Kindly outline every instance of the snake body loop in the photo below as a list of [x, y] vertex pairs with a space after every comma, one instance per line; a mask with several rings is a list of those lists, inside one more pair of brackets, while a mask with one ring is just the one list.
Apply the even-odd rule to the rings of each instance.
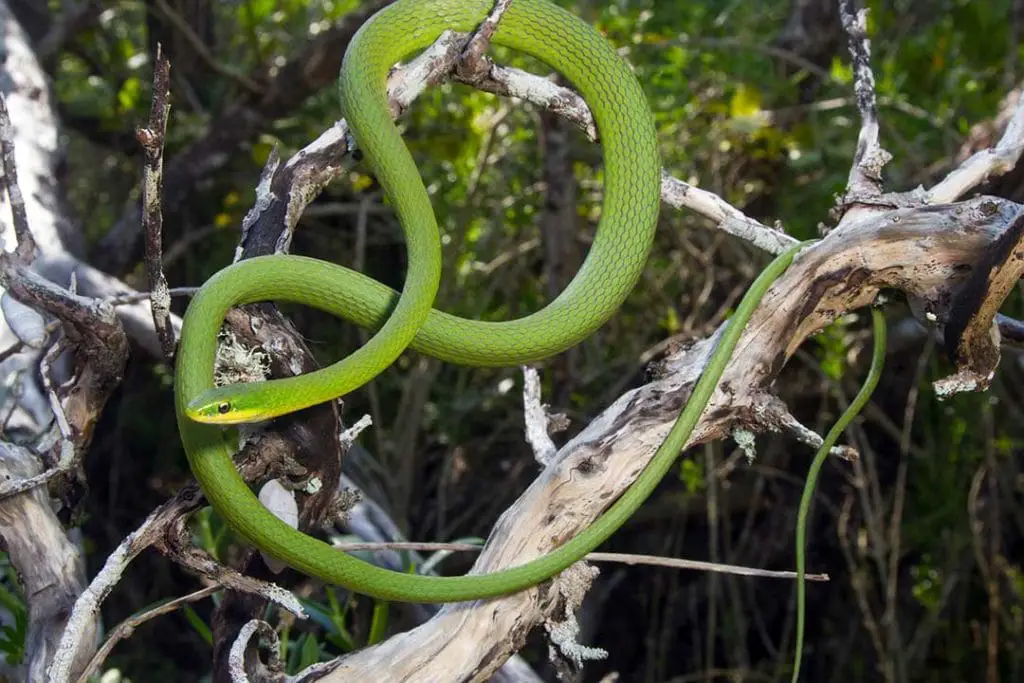
[[[406, 233], [409, 265], [401, 294], [367, 277], [334, 264], [298, 256], [278, 255], [244, 260], [219, 272], [195, 295], [184, 318], [175, 377], [177, 421], [189, 464], [210, 503], [229, 525], [258, 548], [310, 576], [380, 599], [415, 602], [452, 602], [504, 595], [538, 584], [572, 565], [611, 535], [649, 496], [687, 442], [742, 332], [765, 291], [792, 261], [799, 245], [778, 257], [754, 282], [735, 313], [677, 422], [647, 467], [619, 499], [586, 530], [551, 553], [527, 563], [490, 574], [455, 577], [420, 576], [381, 569], [293, 529], [265, 509], [235, 469], [218, 425], [270, 418], [342, 396], [373, 378], [409, 347], [450, 362], [474, 366], [504, 366], [537, 361], [567, 349], [593, 332], [615, 312], [640, 275], [653, 239], [659, 205], [660, 165], [652, 116], [631, 69], [591, 27], [546, 0], [513, 0], [492, 41], [537, 57], [568, 77], [591, 106], [602, 140], [605, 190], [600, 222], [588, 258], [568, 287], [545, 308], [521, 319], [498, 323], [467, 320], [432, 309], [440, 277], [440, 240], [428, 196], [411, 157], [389, 115], [384, 91], [386, 74], [393, 64], [434, 41], [445, 30], [471, 31], [491, 9], [491, 0], [400, 0], [376, 14], [357, 34], [346, 53], [339, 82], [343, 111], [371, 170], [376, 174]], [[216, 337], [229, 307], [262, 300], [285, 300], [316, 307], [377, 332], [351, 356], [321, 370], [298, 377], [213, 388]]]

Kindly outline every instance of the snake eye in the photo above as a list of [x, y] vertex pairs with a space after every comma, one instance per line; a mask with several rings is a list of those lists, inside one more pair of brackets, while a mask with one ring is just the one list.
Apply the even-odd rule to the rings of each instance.
[[217, 405], [217, 409], [220, 414], [227, 414], [231, 409], [230, 402], [223, 402]]

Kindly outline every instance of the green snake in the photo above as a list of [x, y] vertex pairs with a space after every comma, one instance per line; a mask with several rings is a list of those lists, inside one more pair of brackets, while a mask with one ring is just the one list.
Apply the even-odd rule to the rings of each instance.
[[[265, 420], [338, 398], [366, 384], [409, 348], [448, 362], [477, 367], [504, 367], [539, 361], [566, 350], [589, 336], [613, 315], [639, 279], [653, 241], [660, 201], [660, 162], [653, 118], [639, 83], [626, 63], [592, 27], [547, 0], [512, 0], [491, 41], [536, 57], [566, 77], [589, 103], [600, 135], [604, 165], [604, 196], [601, 215], [591, 249], [574, 279], [557, 298], [536, 313], [511, 321], [485, 322], [457, 317], [433, 308], [441, 273], [440, 235], [426, 188], [390, 114], [384, 85], [392, 65], [433, 43], [444, 30], [473, 31], [492, 9], [492, 0], [400, 0], [376, 13], [355, 35], [345, 55], [339, 79], [340, 101], [349, 128], [403, 227], [409, 264], [401, 293], [357, 272], [322, 260], [284, 254], [247, 259], [220, 270], [196, 293], [184, 317], [175, 373], [175, 404], [179, 430], [191, 469], [211, 505], [231, 528], [264, 552], [311, 576], [378, 599], [424, 603], [475, 600], [512, 593], [542, 583], [584, 557], [617, 530], [652, 492], [686, 444], [710, 398], [752, 313], [771, 284], [783, 273], [803, 245], [799, 243], [776, 258], [753, 283], [727, 324], [685, 407], [651, 461], [619, 499], [587, 529], [546, 556], [490, 574], [443, 577], [406, 574], [376, 567], [288, 526], [263, 507], [233, 465], [222, 426]], [[272, 299], [313, 306], [375, 332], [356, 352], [325, 368], [299, 376], [254, 383], [213, 386], [217, 337], [227, 311], [233, 306]]]

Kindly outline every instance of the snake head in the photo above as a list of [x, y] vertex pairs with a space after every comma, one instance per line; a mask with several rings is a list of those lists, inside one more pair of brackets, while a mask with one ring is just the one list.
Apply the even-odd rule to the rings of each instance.
[[238, 397], [237, 387], [223, 387], [209, 390], [204, 392], [189, 402], [185, 409], [186, 415], [191, 419], [201, 423], [223, 425], [256, 422], [274, 417], [242, 397]]

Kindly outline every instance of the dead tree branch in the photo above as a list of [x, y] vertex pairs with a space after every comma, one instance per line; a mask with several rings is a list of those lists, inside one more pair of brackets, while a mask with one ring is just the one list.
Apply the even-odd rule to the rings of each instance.
[[154, 63], [152, 107], [148, 126], [137, 131], [137, 137], [144, 150], [144, 162], [142, 192], [142, 219], [145, 232], [145, 260], [153, 321], [162, 349], [165, 360], [171, 364], [175, 353], [175, 337], [170, 317], [170, 294], [162, 263], [162, 205], [163, 153], [170, 106], [170, 65], [158, 44]]
[[25, 204], [18, 181], [15, 158], [14, 133], [5, 98], [0, 95], [0, 157], [5, 178], [3, 184], [10, 203], [15, 235], [18, 245], [14, 254], [25, 264], [30, 265], [35, 258], [37, 248], [29, 226]]
[[855, 0], [839, 0], [840, 18], [847, 34], [854, 75], [854, 92], [862, 122], [847, 188], [848, 204], [850, 198], [873, 197], [882, 194], [882, 170], [892, 156], [880, 147], [878, 115], [874, 84], [874, 76], [870, 61], [870, 42], [867, 36], [866, 9], [855, 10]]

